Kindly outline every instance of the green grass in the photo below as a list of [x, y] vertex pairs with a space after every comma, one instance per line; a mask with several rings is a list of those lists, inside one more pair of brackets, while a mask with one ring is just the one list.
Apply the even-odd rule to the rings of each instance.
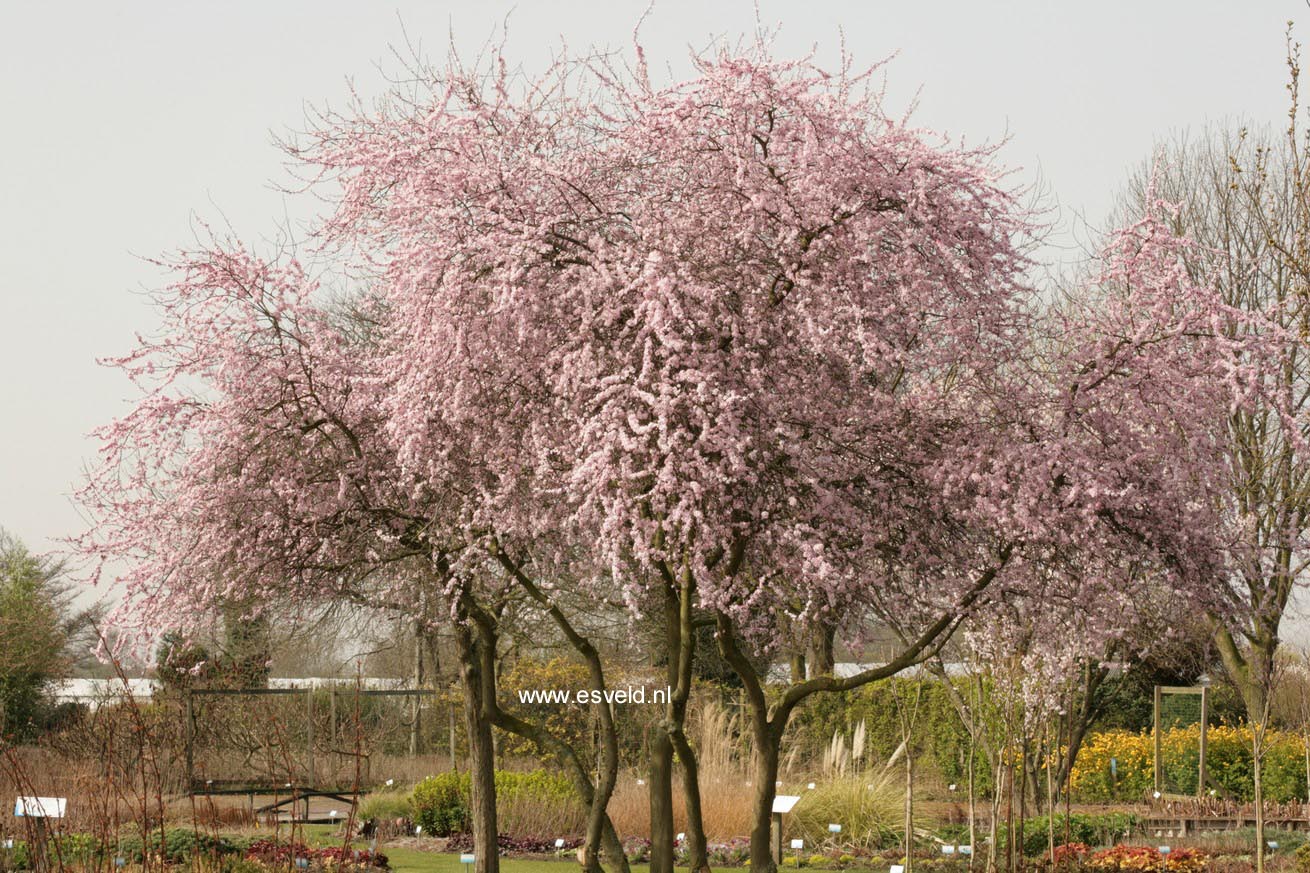
[[[394, 873], [466, 873], [465, 867], [460, 862], [458, 853], [443, 853], [383, 844], [378, 849], [388, 857]], [[504, 873], [565, 873], [579, 868], [575, 856], [571, 851], [558, 859], [547, 860], [501, 859], [500, 866]], [[340, 844], [334, 837], [335, 827], [327, 825], [304, 825], [303, 838], [306, 843], [313, 846], [326, 846]], [[648, 873], [648, 864], [633, 864], [631, 873]], [[360, 841], [354, 844], [361, 848], [367, 847], [368, 842]], [[679, 867], [676, 873], [690, 873], [686, 867]]]
[[[459, 853], [445, 853], [395, 846], [384, 843], [378, 849], [389, 857], [393, 873], [466, 873], [465, 866], [459, 862]], [[565, 873], [579, 869], [575, 856], [571, 851], [558, 859], [547, 860], [501, 859], [500, 866], [503, 873]], [[304, 841], [311, 846], [339, 845], [339, 841], [333, 837], [336, 827], [328, 825], [305, 825], [302, 832]], [[649, 866], [643, 863], [631, 865], [632, 873], [648, 873]], [[836, 873], [836, 871], [814, 871], [810, 868], [802, 868], [798, 873]], [[688, 868], [679, 866], [676, 873], [689, 873]], [[840, 873], [866, 873], [864, 871], [849, 869]], [[354, 844], [361, 848], [367, 847], [367, 842], [359, 841]], [[744, 866], [739, 873], [747, 873]]]
[[[465, 873], [465, 867], [460, 863], [458, 854], [439, 853], [395, 847], [383, 847], [382, 851], [389, 857], [393, 871], [397, 873]], [[577, 861], [571, 857], [558, 860], [522, 860], [501, 858], [500, 868], [507, 873], [562, 873], [578, 869]], [[646, 865], [634, 865], [633, 873], [647, 870]]]
[[[394, 873], [465, 873], [464, 865], [460, 863], [458, 854], [427, 852], [421, 850], [385, 847], [381, 847], [390, 860]], [[557, 860], [526, 860], [502, 858], [500, 862], [501, 870], [505, 873], [566, 873], [580, 868], [571, 854]], [[857, 870], [849, 868], [843, 871], [816, 870], [807, 866], [796, 873], [875, 873], [870, 870]], [[632, 864], [632, 873], [648, 873], [648, 864]], [[679, 866], [676, 873], [689, 873], [688, 868]], [[742, 873], [746, 873], [747, 867], [737, 868]]]

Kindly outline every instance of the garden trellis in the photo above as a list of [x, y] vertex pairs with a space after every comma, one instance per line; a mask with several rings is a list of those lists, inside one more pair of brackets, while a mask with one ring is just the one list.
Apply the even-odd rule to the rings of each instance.
[[186, 791], [195, 794], [253, 794], [290, 786], [299, 791], [338, 791], [374, 782], [373, 759], [381, 754], [404, 758], [435, 754], [455, 756], [459, 742], [453, 710], [421, 721], [417, 714], [442, 710], [434, 701], [437, 693], [429, 689], [364, 689], [329, 686], [320, 688], [189, 689], [182, 694], [182, 708]]
[[[1153, 731], [1154, 790], [1157, 797], [1174, 796], [1201, 796], [1205, 795], [1207, 779], [1206, 764], [1209, 686], [1156, 686], [1154, 690]], [[1188, 727], [1199, 724], [1198, 738], [1193, 766], [1191, 748], [1181, 754], [1173, 753], [1167, 754], [1162, 740], [1165, 732], [1175, 728]]]

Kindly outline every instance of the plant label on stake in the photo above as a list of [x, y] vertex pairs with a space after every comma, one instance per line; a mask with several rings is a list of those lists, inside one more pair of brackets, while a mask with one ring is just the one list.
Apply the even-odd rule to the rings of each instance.
[[837, 823], [830, 823], [828, 826], [828, 831], [835, 834], [842, 832], [842, 825]]
[[777, 795], [774, 799], [771, 811], [775, 814], [789, 814], [801, 797], [793, 795]]

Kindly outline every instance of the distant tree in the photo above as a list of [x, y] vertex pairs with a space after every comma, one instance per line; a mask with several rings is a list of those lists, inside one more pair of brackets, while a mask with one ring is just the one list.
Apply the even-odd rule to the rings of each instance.
[[195, 687], [250, 688], [268, 687], [272, 648], [269, 617], [255, 614], [235, 603], [226, 603], [222, 609], [221, 634], [207, 643], [198, 628], [193, 632], [171, 631], [165, 634], [156, 648], [155, 663], [157, 679], [165, 689], [184, 690]]
[[236, 602], [230, 602], [222, 609], [223, 619], [223, 634], [222, 655], [218, 668], [225, 683], [233, 687], [248, 688], [267, 688], [272, 654], [272, 646], [270, 617], [265, 613], [252, 611], [249, 606]]
[[213, 658], [207, 647], [174, 630], [163, 636], [156, 650], [156, 678], [166, 690], [184, 690], [209, 682], [214, 671]]
[[69, 587], [62, 578], [63, 568], [60, 563], [35, 556], [16, 538], [0, 529], [0, 737], [7, 739], [24, 739], [40, 729], [49, 706], [48, 691], [52, 683], [68, 675], [73, 664], [71, 643], [78, 639], [86, 616], [73, 611]]

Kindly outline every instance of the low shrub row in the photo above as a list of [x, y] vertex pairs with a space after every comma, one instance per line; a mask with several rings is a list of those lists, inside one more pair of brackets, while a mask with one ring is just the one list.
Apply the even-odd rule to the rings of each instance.
[[1083, 861], [1083, 868], [1100, 873], [1159, 873], [1163, 871], [1170, 873], [1197, 873], [1207, 868], [1207, 855], [1198, 849], [1178, 848], [1164, 855], [1156, 847], [1119, 845], [1088, 855]]
[[[585, 813], [570, 781], [564, 776], [542, 770], [525, 772], [497, 771], [495, 777], [498, 810], [500, 814], [502, 830], [519, 835], [549, 837], [552, 845], [556, 835], [580, 833]], [[430, 836], [449, 836], [471, 831], [470, 806], [470, 779], [467, 773], [448, 772], [429, 777], [416, 786], [410, 800], [413, 819]]]
[[[1052, 817], [1040, 816], [1024, 820], [1022, 844], [1024, 856], [1032, 858], [1042, 857], [1048, 852], [1053, 824], [1054, 840], [1058, 848], [1062, 845], [1110, 846], [1131, 833], [1140, 821], [1135, 814], [1124, 812], [1108, 812], [1104, 813], [1075, 813], [1068, 816], [1058, 814]], [[1004, 845], [1006, 835], [1002, 831], [1000, 843]]]
[[[68, 834], [47, 842], [46, 859], [59, 867], [75, 864], [101, 869], [117, 865], [119, 858], [125, 865], [142, 865], [147, 857], [173, 865], [189, 864], [199, 857], [216, 862], [225, 873], [264, 873], [271, 869], [292, 869], [297, 859], [304, 859], [305, 866], [323, 870], [335, 870], [352, 867], [388, 868], [388, 859], [384, 854], [335, 846], [317, 849], [295, 841], [290, 843], [245, 837], [220, 836], [184, 828], [168, 828], [162, 835], [154, 830], [143, 839], [139, 834], [127, 834], [114, 841], [102, 840], [88, 834]], [[32, 852], [25, 842], [16, 840], [12, 848], [0, 854], [0, 869], [25, 871], [33, 868]]]

